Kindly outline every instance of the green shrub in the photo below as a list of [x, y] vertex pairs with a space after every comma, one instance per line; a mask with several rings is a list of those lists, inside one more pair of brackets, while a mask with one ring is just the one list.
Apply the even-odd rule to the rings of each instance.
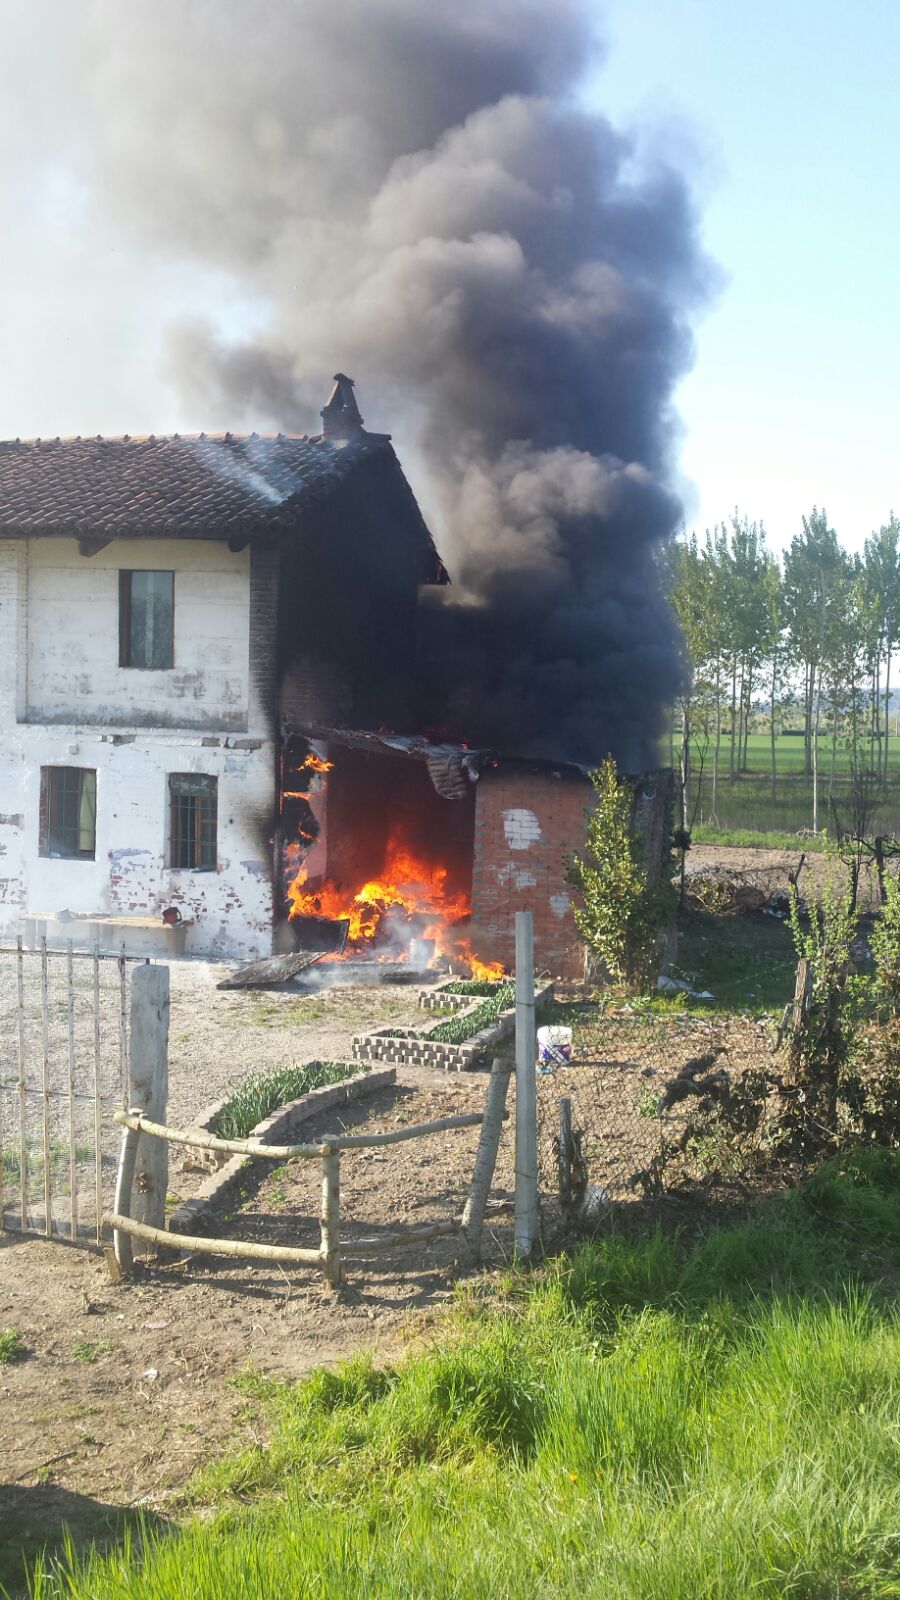
[[632, 825], [632, 793], [627, 781], [619, 778], [614, 759], [610, 755], [591, 776], [597, 802], [588, 819], [586, 851], [574, 854], [570, 864], [570, 880], [579, 893], [583, 904], [574, 908], [576, 926], [583, 939], [598, 954], [611, 977], [638, 992], [644, 992], [655, 981], [661, 932], [675, 916], [675, 894], [664, 872], [652, 882], [643, 860], [643, 846]]

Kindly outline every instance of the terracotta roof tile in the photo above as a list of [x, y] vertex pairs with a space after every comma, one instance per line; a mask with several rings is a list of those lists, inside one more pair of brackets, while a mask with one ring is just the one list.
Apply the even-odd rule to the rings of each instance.
[[290, 501], [298, 505], [328, 495], [372, 449], [390, 449], [385, 436], [369, 435], [346, 443], [302, 436], [215, 434], [78, 438], [0, 442], [0, 537], [18, 534], [89, 534], [95, 538], [176, 533], [188, 537], [225, 537], [234, 532], [266, 531]]

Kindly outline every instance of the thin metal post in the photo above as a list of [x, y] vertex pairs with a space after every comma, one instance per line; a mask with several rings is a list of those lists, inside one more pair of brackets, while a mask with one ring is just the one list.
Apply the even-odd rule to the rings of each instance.
[[22, 1229], [27, 1231], [29, 1224], [28, 1193], [29, 1178], [27, 1134], [27, 1099], [26, 1080], [27, 1052], [25, 1022], [23, 938], [19, 937], [17, 941], [17, 983], [18, 1029], [19, 1153], [20, 1215]]
[[101, 1243], [103, 1206], [102, 1185], [102, 1134], [101, 1111], [101, 1038], [100, 1015], [100, 964], [98, 943], [95, 947], [93, 958], [93, 1002], [94, 1048], [93, 1076], [94, 1088], [94, 1129], [96, 1236], [97, 1244]]
[[323, 1275], [330, 1287], [335, 1290], [339, 1288], [342, 1276], [340, 1234], [340, 1150], [329, 1146], [323, 1158], [322, 1208], [321, 1217], [321, 1250]]
[[52, 1238], [52, 1208], [50, 1154], [50, 1121], [49, 1117], [50, 1085], [49, 989], [48, 962], [46, 936], [41, 937], [41, 1016], [42, 1038], [42, 1078], [43, 1112], [42, 1130], [44, 1177], [45, 1235]]
[[127, 966], [124, 943], [117, 960], [119, 983], [119, 1065], [121, 1109], [128, 1109], [129, 1101], [128, 1037], [127, 1030]]
[[532, 1254], [538, 1235], [536, 1101], [536, 1052], [533, 925], [532, 912], [516, 912], [516, 1124], [515, 1253], [526, 1260]]
[[70, 1221], [70, 1233], [73, 1240], [77, 1238], [78, 1228], [78, 1204], [76, 1154], [75, 1086], [75, 1003], [73, 946], [69, 939], [67, 951], [67, 998], [69, 1141]]

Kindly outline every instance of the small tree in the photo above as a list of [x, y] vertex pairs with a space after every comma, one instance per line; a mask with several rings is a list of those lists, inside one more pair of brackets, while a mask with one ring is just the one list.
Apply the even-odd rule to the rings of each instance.
[[643, 846], [632, 825], [632, 796], [629, 784], [618, 776], [612, 755], [590, 776], [598, 800], [588, 819], [586, 851], [574, 854], [570, 866], [570, 880], [581, 895], [583, 904], [574, 908], [575, 923], [583, 939], [600, 957], [612, 978], [638, 991], [646, 990], [656, 973], [661, 930], [674, 916], [674, 891], [664, 872], [653, 882], [645, 866]]
[[900, 1018], [900, 880], [894, 876], [885, 876], [883, 883], [884, 899], [880, 916], [873, 925], [869, 941], [875, 961], [878, 985], [888, 1000], [891, 1014], [896, 1018]]
[[839, 1084], [849, 1050], [851, 1025], [844, 1006], [850, 963], [850, 946], [855, 928], [855, 912], [849, 893], [829, 881], [820, 903], [811, 903], [808, 924], [803, 922], [795, 880], [791, 885], [789, 920], [798, 959], [793, 1021], [789, 1050], [789, 1070], [784, 1084], [795, 1100], [794, 1116], [790, 1119], [803, 1147], [811, 1148], [836, 1135]]

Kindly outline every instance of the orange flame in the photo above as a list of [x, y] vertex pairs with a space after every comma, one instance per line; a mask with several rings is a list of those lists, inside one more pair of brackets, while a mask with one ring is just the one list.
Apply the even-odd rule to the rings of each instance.
[[504, 965], [498, 962], [488, 963], [482, 961], [472, 953], [467, 940], [464, 957], [470, 968], [471, 978], [482, 981], [499, 981], [506, 975]]
[[[349, 921], [346, 955], [373, 945], [389, 915], [417, 919], [416, 937], [434, 945], [434, 959], [443, 956], [469, 968], [473, 976], [485, 980], [499, 979], [505, 974], [501, 963], [483, 963], [471, 953], [470, 943], [458, 925], [470, 914], [470, 902], [466, 892], [449, 887], [447, 867], [430, 863], [418, 855], [395, 833], [388, 842], [385, 866], [381, 874], [353, 888], [341, 888], [327, 880], [314, 889], [307, 889], [307, 867], [301, 864], [287, 888], [290, 917], [318, 916]], [[404, 959], [405, 952], [393, 952], [387, 959]]]

